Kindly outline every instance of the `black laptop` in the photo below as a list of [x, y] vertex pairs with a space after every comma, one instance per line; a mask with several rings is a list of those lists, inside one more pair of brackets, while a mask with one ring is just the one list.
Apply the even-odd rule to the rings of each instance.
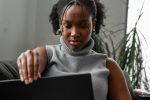
[[47, 78], [42, 78], [29, 85], [26, 85], [18, 80], [14, 80], [0, 81], [0, 100], [94, 100], [93, 97], [93, 92], [91, 80], [91, 75], [89, 74], [81, 74], [79, 75], [75, 75], [63, 76]]

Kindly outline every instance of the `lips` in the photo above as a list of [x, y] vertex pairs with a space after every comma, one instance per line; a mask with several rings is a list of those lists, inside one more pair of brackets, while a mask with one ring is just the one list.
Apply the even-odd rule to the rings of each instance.
[[70, 44], [76, 46], [80, 45], [81, 43], [81, 41], [77, 40], [70, 40]]

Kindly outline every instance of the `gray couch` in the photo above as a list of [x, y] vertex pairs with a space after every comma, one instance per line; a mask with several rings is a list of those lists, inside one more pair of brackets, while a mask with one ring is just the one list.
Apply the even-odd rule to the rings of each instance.
[[[0, 61], [0, 80], [17, 79], [19, 79], [19, 73], [18, 72], [16, 60], [12, 60], [14, 61]], [[150, 100], [150, 97], [141, 97], [139, 96], [134, 92], [130, 83], [130, 81], [128, 73], [124, 72], [124, 73], [128, 86], [133, 100]]]

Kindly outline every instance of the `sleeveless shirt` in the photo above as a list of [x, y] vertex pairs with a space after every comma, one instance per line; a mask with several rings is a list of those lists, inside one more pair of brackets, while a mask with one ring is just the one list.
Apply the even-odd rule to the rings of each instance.
[[98, 53], [92, 50], [93, 46], [94, 46], [94, 42], [92, 38], [89, 41], [87, 46], [81, 50], [77, 52], [70, 50], [65, 43], [62, 37], [60, 37], [60, 44], [54, 45], [46, 45], [46, 49], [48, 57], [48, 65], [46, 69], [46, 76], [54, 77], [55, 76], [61, 76], [75, 74], [80, 74], [89, 73], [91, 74], [93, 91], [94, 96], [94, 100], [105, 100], [107, 99], [108, 85], [108, 79], [109, 71], [106, 67], [106, 60], [107, 56], [104, 54]]

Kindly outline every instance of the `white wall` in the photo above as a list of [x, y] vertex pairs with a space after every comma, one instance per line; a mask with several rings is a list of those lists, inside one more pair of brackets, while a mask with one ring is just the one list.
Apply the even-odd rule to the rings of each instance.
[[114, 43], [117, 44], [119, 40], [123, 37], [126, 29], [126, 18], [127, 4], [127, 0], [100, 0], [104, 3], [106, 10], [106, 19], [105, 21], [106, 25], [106, 29], [116, 32], [115, 31], [121, 30], [119, 29], [123, 29], [123, 30], [118, 32], [117, 34], [113, 35], [114, 36], [113, 39], [114, 41], [115, 39]]
[[49, 19], [49, 15], [52, 8], [52, 6], [55, 2], [56, 3], [57, 0], [47, 0], [41, 1], [43, 0], [36, 0], [38, 1], [37, 5], [37, 9], [36, 24], [36, 30], [35, 39], [36, 37], [35, 41], [37, 47], [39, 45], [51, 44], [55, 44], [59, 43], [59, 38], [53, 34], [51, 24], [50, 26]]
[[[134, 0], [130, 0], [129, 3], [128, 19], [127, 24], [127, 31], [130, 32], [133, 27], [134, 27], [137, 20], [139, 16], [143, 3], [145, 1], [142, 11], [143, 14], [142, 15], [137, 25], [137, 29], [138, 33], [140, 31], [141, 34], [138, 34], [141, 41], [141, 45], [143, 60], [143, 67], [145, 67], [146, 74], [149, 82], [150, 82], [150, 55], [150, 33], [149, 29], [150, 15], [149, 11], [150, 5], [150, 0], [143, 0], [139, 0], [135, 2]], [[144, 79], [145, 73], [144, 71], [143, 75], [143, 79]], [[144, 85], [142, 83], [142, 89], [144, 89]], [[150, 84], [148, 84], [148, 85], [150, 89]]]
[[[22, 52], [29, 48], [32, 48], [39, 45], [50, 44], [54, 44], [59, 43], [59, 38], [54, 36], [50, 25], [48, 21], [50, 19], [48, 18], [51, 8], [51, 6], [57, 1], [55, 0], [0, 0], [0, 60], [9, 60], [14, 59]], [[124, 23], [125, 21], [126, 7], [124, 1], [125, 0], [101, 0], [105, 5], [108, 10], [107, 13], [106, 27], [109, 28], [114, 25], [120, 23]], [[118, 34], [119, 38], [121, 37]]]
[[111, 27], [118, 24], [123, 23], [125, 23], [126, 17], [126, 8], [127, 0], [99, 0], [102, 1], [104, 3], [106, 11], [106, 24], [107, 26], [106, 27], [110, 28]]
[[0, 59], [14, 59], [15, 56], [16, 58], [17, 52], [24, 50], [27, 46], [27, 44], [25, 42], [27, 38], [28, 38], [26, 34], [27, 32], [26, 17], [27, 19], [27, 0], [0, 0]]

